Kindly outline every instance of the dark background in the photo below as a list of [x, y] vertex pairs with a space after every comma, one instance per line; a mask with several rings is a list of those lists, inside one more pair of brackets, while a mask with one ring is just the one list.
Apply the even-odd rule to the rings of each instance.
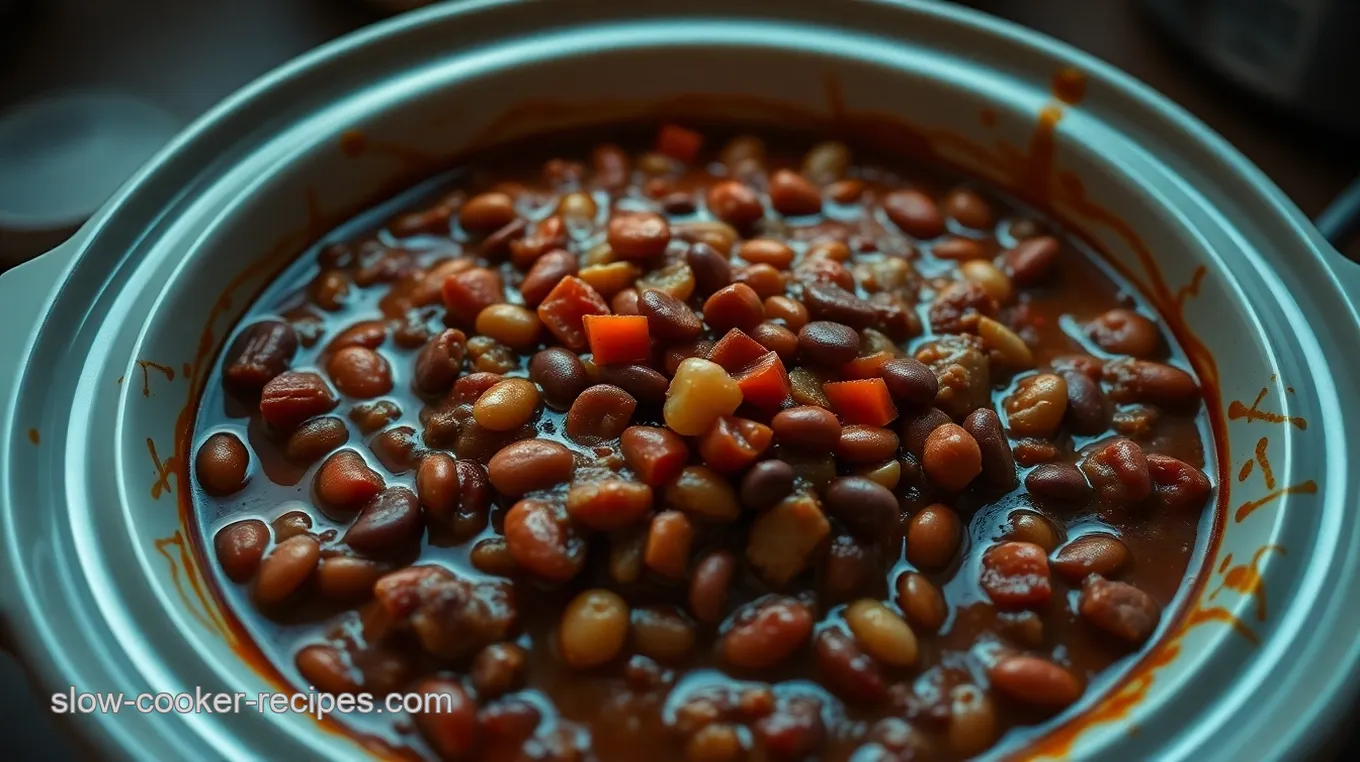
[[[0, 112], [29, 97], [67, 89], [108, 88], [127, 91], [152, 100], [186, 123], [240, 86], [299, 53], [383, 16], [359, 0], [33, 0], [34, 12], [21, 24], [0, 28]], [[1164, 40], [1139, 10], [1138, 0], [1100, 0], [1082, 3], [1047, 0], [972, 0], [966, 3], [1044, 32], [1093, 53], [1153, 86], [1210, 125], [1264, 170], [1309, 216], [1316, 216], [1360, 171], [1360, 139], [1348, 139], [1295, 123], [1277, 109], [1257, 103], [1198, 66], [1187, 52]], [[44, 703], [33, 700], [16, 663], [0, 656], [0, 737], [6, 759], [17, 761], [75, 757]], [[1360, 261], [1360, 239], [1348, 243], [1345, 253]], [[1352, 742], [1341, 758], [1360, 758], [1360, 743]]]

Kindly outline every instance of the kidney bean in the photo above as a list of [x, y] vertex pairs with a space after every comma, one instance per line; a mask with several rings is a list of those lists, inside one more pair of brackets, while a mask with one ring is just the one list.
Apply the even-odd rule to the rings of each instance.
[[988, 694], [977, 686], [965, 684], [953, 687], [949, 693], [949, 715], [946, 736], [950, 750], [963, 757], [971, 757], [984, 751], [994, 743], [999, 733], [996, 709]]
[[1116, 636], [1133, 645], [1140, 645], [1149, 639], [1155, 631], [1160, 619], [1160, 608], [1150, 595], [1128, 583], [1107, 580], [1098, 575], [1090, 575], [1083, 584], [1078, 603], [1078, 609], [1082, 618], [1099, 629]]
[[336, 555], [321, 559], [317, 568], [316, 579], [318, 592], [327, 600], [344, 603], [353, 603], [367, 598], [372, 595], [373, 586], [383, 572], [383, 568], [378, 564], [370, 560], [347, 556]]
[[689, 581], [688, 598], [689, 610], [697, 620], [706, 624], [715, 624], [721, 619], [737, 565], [735, 557], [727, 551], [714, 551], [702, 558], [695, 566]]
[[1005, 535], [1006, 539], [1026, 542], [1037, 545], [1050, 553], [1059, 543], [1058, 533], [1048, 519], [1036, 512], [1024, 510], [1020, 510], [1009, 514], [1007, 522], [1008, 529]]
[[938, 380], [934, 372], [923, 363], [913, 358], [896, 358], [888, 361], [881, 366], [880, 372], [893, 398], [914, 405], [927, 405], [933, 402], [938, 392]]
[[918, 459], [923, 456], [927, 439], [934, 431], [951, 422], [950, 417], [938, 409], [933, 407], [918, 411], [909, 411], [903, 418], [900, 440], [903, 448]]
[[1044, 373], [1021, 379], [1013, 394], [1007, 397], [1004, 403], [1009, 427], [1017, 437], [1050, 437], [1056, 433], [1066, 412], [1068, 393], [1066, 382], [1061, 375]]
[[236, 492], [245, 486], [250, 460], [249, 451], [237, 435], [229, 432], [219, 432], [208, 437], [199, 448], [195, 460], [195, 472], [200, 486], [208, 495], [225, 496]]
[[1048, 710], [1060, 710], [1076, 702], [1080, 697], [1083, 690], [1077, 679], [1067, 670], [1044, 658], [1021, 654], [1015, 654], [1003, 658], [988, 669], [988, 678], [995, 689], [1010, 698], [1032, 707], [1038, 707]]
[[846, 622], [856, 639], [869, 654], [879, 661], [895, 667], [907, 667], [915, 663], [918, 651], [917, 640], [909, 625], [896, 613], [876, 600], [861, 599], [849, 605], [844, 612]]
[[449, 455], [441, 452], [434, 452], [423, 458], [417, 471], [416, 488], [420, 503], [430, 515], [441, 521], [450, 520], [459, 501], [461, 492], [455, 459]]
[[355, 678], [354, 671], [341, 650], [327, 644], [311, 644], [300, 649], [294, 659], [295, 666], [309, 686], [322, 692], [338, 695], [357, 692], [361, 689], [359, 683]]
[[1058, 551], [1052, 565], [1064, 577], [1075, 583], [1079, 583], [1092, 573], [1105, 577], [1111, 576], [1125, 566], [1130, 556], [1127, 546], [1117, 538], [1108, 534], [1091, 534], [1074, 539]]
[[294, 510], [282, 514], [271, 521], [275, 542], [281, 542], [296, 535], [309, 534], [313, 524], [313, 520], [309, 514], [301, 510]]
[[264, 320], [246, 327], [233, 341], [226, 353], [223, 366], [223, 377], [232, 388], [249, 392], [260, 390], [271, 380], [287, 369], [296, 352], [298, 345], [298, 336], [290, 325], [280, 321]]
[[362, 553], [375, 555], [396, 552], [416, 541], [424, 528], [416, 495], [405, 487], [391, 487], [378, 494], [362, 509], [357, 518], [344, 535], [342, 541]]
[[961, 427], [976, 440], [981, 454], [982, 472], [983, 479], [993, 486], [1010, 489], [1017, 484], [1014, 459], [1008, 442], [1002, 429], [999, 417], [989, 408], [980, 408], [967, 415]]
[[298, 535], [278, 544], [263, 560], [259, 565], [255, 586], [255, 598], [261, 605], [273, 605], [281, 603], [293, 593], [311, 576], [319, 560], [319, 546], [317, 540], [307, 535]]
[[447, 395], [445, 401], [458, 405], [471, 405], [488, 390], [504, 379], [501, 373], [480, 371], [460, 377], [454, 384], [451, 393]]
[[507, 546], [517, 565], [551, 582], [565, 582], [576, 576], [584, 565], [587, 550], [585, 541], [573, 526], [563, 507], [559, 504], [538, 500], [526, 499], [515, 503], [505, 515], [504, 530]]
[[848, 476], [835, 479], [825, 490], [826, 504], [830, 514], [856, 535], [868, 539], [879, 538], [895, 533], [899, 517], [899, 502], [891, 491], [874, 481], [858, 476]]
[[371, 468], [359, 453], [352, 449], [344, 449], [331, 454], [320, 466], [313, 483], [316, 494], [322, 505], [343, 510], [357, 509], [384, 489], [384, 478]]
[[617, 315], [639, 315], [639, 295], [637, 289], [629, 287], [622, 290], [613, 296], [610, 302], [610, 307], [613, 313]]
[[913, 516], [908, 525], [906, 536], [906, 557], [916, 567], [932, 570], [944, 568], [952, 561], [959, 547], [962, 536], [961, 524], [953, 510], [942, 504], [934, 504], [922, 509]]
[[469, 561], [475, 569], [483, 573], [498, 576], [511, 576], [517, 571], [518, 567], [508, 545], [503, 537], [491, 537], [479, 540], [469, 553]]
[[679, 608], [672, 606], [648, 606], [633, 610], [630, 634], [633, 646], [639, 654], [663, 663], [676, 663], [684, 659], [692, 650], [696, 637], [694, 624]]
[[[690, 244], [686, 251], [685, 260], [691, 270], [695, 283], [695, 289], [698, 294], [708, 296], [732, 284], [732, 268], [727, 256], [714, 246], [701, 240]], [[730, 240], [722, 252], [731, 248]]]
[[583, 364], [575, 354], [558, 346], [537, 352], [530, 361], [529, 366], [530, 379], [542, 387], [544, 401], [551, 407], [558, 410], [567, 410], [589, 383]]
[[934, 243], [930, 248], [930, 253], [937, 258], [961, 262], [980, 259], [986, 256], [985, 251], [979, 242], [972, 239], [956, 236], [948, 236]]
[[1109, 443], [1087, 456], [1080, 464], [1080, 468], [1102, 500], [1114, 505], [1128, 505], [1140, 502], [1152, 494], [1153, 488], [1147, 459], [1139, 446], [1127, 439], [1118, 439]]
[[756, 747], [763, 750], [770, 759], [804, 759], [820, 756], [816, 753], [825, 742], [827, 731], [821, 716], [821, 699], [809, 696], [796, 695], [785, 699], [777, 709], [757, 720], [752, 727], [756, 742]]
[[818, 282], [806, 284], [804, 288], [803, 299], [810, 316], [816, 319], [830, 321], [843, 324], [858, 330], [874, 325], [878, 318], [878, 314], [870, 303], [860, 299], [839, 284]]
[[836, 454], [845, 463], [878, 463], [892, 458], [897, 450], [899, 441], [897, 435], [891, 429], [859, 425], [850, 425], [842, 428], [836, 446]]
[[1004, 263], [1013, 282], [1019, 287], [1028, 287], [1036, 285], [1043, 281], [1053, 269], [1057, 261], [1060, 249], [1060, 243], [1050, 235], [1026, 238], [1003, 254]]
[[572, 404], [565, 420], [565, 431], [572, 440], [583, 443], [595, 443], [607, 441], [620, 436], [627, 427], [637, 406], [637, 400], [619, 387], [607, 384], [597, 384], [584, 390]]
[[614, 659], [622, 649], [628, 634], [629, 608], [620, 596], [608, 590], [592, 589], [580, 593], [566, 606], [558, 630], [559, 652], [566, 664], [574, 669], [585, 669], [601, 665]]
[[796, 493], [758, 516], [749, 529], [745, 558], [769, 584], [777, 586], [785, 584], [807, 568], [815, 551], [819, 548], [830, 533], [830, 525], [815, 497], [805, 493]]
[[342, 446], [349, 440], [350, 434], [342, 419], [334, 416], [310, 419], [301, 425], [289, 435], [284, 445], [284, 457], [291, 462], [300, 465], [308, 465]]
[[945, 215], [953, 219], [965, 227], [975, 230], [990, 230], [994, 224], [995, 220], [991, 206], [981, 195], [969, 189], [958, 188], [949, 192], [944, 198], [941, 206]]
[[964, 428], [952, 423], [946, 423], [933, 430], [927, 437], [923, 446], [922, 465], [927, 477], [940, 489], [951, 492], [962, 490], [982, 471], [982, 454], [977, 442]]
[[671, 230], [665, 218], [653, 213], [632, 213], [612, 216], [608, 224], [608, 243], [617, 256], [627, 259], [647, 259], [664, 253], [671, 238]]
[[821, 211], [821, 195], [818, 189], [805, 178], [789, 170], [778, 170], [771, 177], [769, 183], [769, 193], [771, 204], [777, 212], [785, 216], [801, 216], [815, 214]]
[[1172, 510], [1181, 511], [1200, 511], [1209, 499], [1212, 491], [1212, 485], [1203, 471], [1173, 457], [1157, 454], [1147, 454], [1146, 458], [1154, 492], [1163, 505]]
[[664, 291], [649, 289], [639, 293], [638, 312], [647, 318], [649, 331], [652, 336], [660, 340], [671, 341], [687, 341], [695, 339], [702, 333], [703, 325], [698, 316], [682, 301]]
[[721, 473], [733, 473], [744, 469], [752, 463], [770, 446], [773, 436], [770, 428], [755, 421], [723, 415], [699, 439], [698, 448], [705, 465]]
[[1058, 373], [1065, 380], [1067, 389], [1067, 404], [1064, 422], [1072, 433], [1087, 436], [1096, 435], [1109, 428], [1113, 412], [1113, 408], [1108, 398], [1096, 382], [1083, 372], [1076, 370], [1065, 370]]
[[771, 507], [793, 492], [795, 476], [792, 466], [781, 460], [768, 460], [757, 463], [748, 470], [740, 484], [740, 501], [747, 509], [758, 511]]
[[514, 221], [516, 214], [514, 207], [514, 201], [509, 194], [498, 192], [490, 192], [475, 195], [463, 205], [459, 215], [459, 220], [462, 227], [470, 232], [484, 234], [492, 232]]
[[506, 495], [521, 495], [534, 491], [548, 488], [569, 480], [575, 468], [575, 461], [571, 451], [559, 443], [541, 439], [532, 439], [513, 442], [496, 453], [488, 463], [488, 473], [491, 484], [498, 491]]
[[1152, 321], [1135, 311], [1123, 308], [1115, 308], [1099, 315], [1086, 325], [1086, 334], [1101, 348], [1114, 354], [1130, 355], [1139, 358], [1145, 358], [1153, 355], [1161, 348], [1161, 338], [1156, 325]]
[[881, 556], [876, 545], [881, 538], [862, 541], [849, 534], [837, 534], [831, 541], [820, 571], [820, 581], [821, 591], [819, 600], [834, 602], [858, 597], [875, 584], [881, 571]]
[[1193, 377], [1181, 369], [1155, 362], [1122, 358], [1106, 363], [1103, 367], [1102, 376], [1108, 386], [1110, 399], [1119, 403], [1141, 402], [1167, 406], [1185, 405], [1198, 399], [1200, 391]]
[[905, 233], [915, 238], [922, 239], [934, 238], [945, 233], [945, 222], [936, 202], [923, 192], [912, 189], [894, 191], [886, 195], [882, 201], [883, 211], [892, 222]]
[[379, 462], [389, 471], [395, 474], [405, 473], [415, 467], [424, 454], [417, 441], [415, 429], [410, 426], [399, 426], [383, 432], [375, 437], [370, 443], [370, 448]]
[[392, 389], [392, 381], [390, 368], [386, 360], [376, 351], [360, 346], [347, 346], [333, 353], [327, 363], [327, 371], [337, 388], [345, 395], [358, 398], [370, 398], [384, 395]]
[[766, 264], [780, 270], [788, 269], [792, 264], [795, 258], [795, 251], [786, 243], [776, 239], [758, 238], [742, 242], [738, 248], [737, 254], [742, 259], [751, 264]]
[[214, 537], [214, 548], [217, 559], [227, 577], [234, 582], [243, 583], [250, 579], [259, 567], [265, 550], [270, 540], [269, 531], [264, 522], [257, 519], [248, 519], [229, 524], [218, 531]]
[[784, 294], [786, 287], [785, 276], [771, 266], [764, 264], [754, 264], [736, 270], [733, 275], [733, 282], [747, 284], [761, 299]]
[[764, 206], [759, 196], [747, 185], [735, 180], [718, 181], [710, 186], [706, 195], [706, 201], [709, 211], [718, 219], [737, 228], [747, 228], [764, 216]]
[[897, 601], [908, 620], [915, 626], [929, 632], [936, 632], [942, 627], [948, 615], [948, 609], [942, 592], [925, 575], [915, 572], [907, 572], [898, 577], [896, 588]]
[[983, 569], [980, 582], [982, 589], [998, 607], [1008, 609], [1038, 608], [1048, 602], [1052, 594], [1046, 550], [1037, 545], [1026, 542], [1009, 541], [994, 545], [983, 554]]
[[524, 649], [512, 643], [496, 643], [487, 646], [479, 651], [473, 661], [470, 674], [470, 678], [478, 696], [485, 700], [495, 699], [517, 688], [523, 681], [529, 655]]
[[832, 692], [847, 700], [862, 703], [879, 703], [888, 697], [887, 683], [878, 664], [861, 650], [854, 640], [836, 628], [819, 631], [814, 639], [814, 649], [819, 676]]
[[755, 670], [773, 667], [789, 658], [806, 643], [811, 634], [813, 619], [806, 606], [795, 599], [776, 595], [766, 595], [740, 608], [724, 623], [718, 645], [719, 652], [727, 662], [738, 669]]
[[324, 380], [317, 373], [288, 371], [273, 378], [263, 386], [259, 408], [263, 419], [279, 432], [288, 432], [307, 419], [329, 412], [337, 405], [338, 401]]
[[790, 331], [796, 332], [806, 325], [809, 319], [807, 309], [799, 302], [784, 296], [771, 296], [763, 301], [763, 308], [766, 316], [769, 320], [782, 322]]
[[463, 332], [455, 329], [446, 329], [432, 338], [426, 343], [417, 357], [413, 379], [413, 384], [417, 390], [429, 395], [437, 395], [447, 392], [453, 384], [461, 369], [466, 350], [466, 337]]
[[685, 577], [695, 533], [693, 523], [683, 512], [667, 509], [655, 515], [652, 520], [643, 551], [643, 561], [647, 568], [664, 577], [679, 580]]
[[1090, 497], [1091, 489], [1083, 472], [1074, 466], [1063, 463], [1047, 463], [1038, 466], [1025, 477], [1025, 486], [1031, 496], [1042, 502], [1067, 503], [1082, 503]]
[[309, 284], [308, 293], [312, 303], [327, 311], [336, 311], [345, 305], [348, 300], [350, 282], [343, 273], [335, 270], [324, 270]]
[[703, 316], [707, 325], [717, 333], [724, 333], [732, 328], [738, 328], [744, 331], [750, 331], [764, 319], [761, 297], [748, 285], [741, 283], [734, 283], [713, 293], [705, 302], [703, 309]]
[[820, 320], [807, 323], [798, 333], [798, 347], [801, 353], [811, 361], [827, 367], [838, 368], [854, 359], [858, 353], [860, 338], [855, 330], [843, 324]]
[[458, 681], [446, 678], [430, 677], [419, 682], [413, 689], [418, 694], [432, 697], [425, 702], [424, 711], [412, 714], [415, 727], [440, 759], [452, 762], [471, 758], [480, 740], [477, 719], [478, 704], [467, 693]]
[[653, 491], [648, 485], [616, 479], [609, 479], [604, 481], [573, 484], [567, 494], [566, 511], [574, 520], [591, 529], [601, 531], [614, 531], [637, 523], [644, 519], [651, 510], [653, 502]]
[[814, 448], [825, 448], [829, 443], [838, 442], [843, 430], [839, 421], [833, 413], [823, 407], [804, 405], [786, 409], [775, 415], [771, 422], [771, 427], [777, 440], [781, 443]]
[[533, 308], [539, 306], [558, 283], [564, 278], [577, 273], [579, 266], [576, 256], [562, 250], [554, 250], [546, 253], [535, 260], [520, 285], [520, 294], [526, 306]]

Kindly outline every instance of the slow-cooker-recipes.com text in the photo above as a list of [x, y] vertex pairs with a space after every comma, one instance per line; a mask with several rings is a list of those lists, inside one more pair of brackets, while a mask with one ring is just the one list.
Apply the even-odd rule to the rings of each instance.
[[122, 692], [84, 692], [71, 688], [65, 692], [51, 694], [50, 710], [55, 714], [117, 714], [121, 713], [150, 714], [201, 714], [255, 712], [279, 714], [290, 713], [305, 714], [321, 719], [333, 713], [417, 713], [450, 711], [452, 698], [442, 693], [394, 693], [379, 697], [367, 692], [335, 694], [310, 690], [303, 692], [215, 692], [196, 687], [193, 692], [166, 692], [130, 694]]

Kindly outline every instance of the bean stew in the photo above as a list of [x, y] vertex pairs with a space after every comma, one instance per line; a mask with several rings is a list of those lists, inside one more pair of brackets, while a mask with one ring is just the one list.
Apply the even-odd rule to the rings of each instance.
[[949, 760], [1022, 743], [1062, 712], [1104, 689], [1171, 616], [1212, 492], [1208, 420], [1195, 378], [1159, 318], [1058, 224], [976, 183], [808, 138], [666, 125], [648, 132], [620, 127], [611, 144], [568, 137], [489, 153], [338, 228], [279, 277], [243, 318], [204, 393], [196, 424], [195, 513], [223, 595], [265, 655], [293, 685], [336, 693], [436, 692], [449, 698], [440, 712], [338, 715], [345, 727], [424, 758], [450, 760]]

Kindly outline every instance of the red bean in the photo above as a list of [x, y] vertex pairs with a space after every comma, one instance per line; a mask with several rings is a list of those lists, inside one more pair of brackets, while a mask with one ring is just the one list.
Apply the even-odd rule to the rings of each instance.
[[1083, 619], [1102, 630], [1116, 636], [1133, 645], [1140, 645], [1150, 637], [1157, 627], [1160, 617], [1160, 607], [1147, 593], [1127, 583], [1107, 580], [1097, 575], [1091, 575], [1084, 582], [1079, 599], [1078, 609]]
[[852, 638], [837, 629], [824, 629], [813, 639], [819, 675], [832, 691], [843, 698], [856, 702], [871, 703], [882, 701], [888, 694], [887, 682], [880, 668], [874, 659], [864, 653]]
[[492, 457], [488, 465], [488, 472], [491, 483], [498, 491], [506, 495], [521, 495], [537, 490], [544, 489], [569, 480], [575, 468], [575, 461], [571, 451], [559, 443], [540, 439], [517, 441], [503, 448]]
[[858, 333], [848, 326], [838, 323], [820, 320], [807, 323], [798, 333], [798, 346], [801, 353], [811, 361], [832, 368], [838, 368], [857, 357], [860, 340]]
[[668, 341], [687, 341], [695, 339], [702, 333], [703, 325], [698, 316], [682, 301], [663, 291], [655, 289], [647, 289], [639, 293], [639, 313], [647, 318], [650, 334], [655, 338]]
[[890, 393], [896, 399], [914, 405], [927, 405], [933, 403], [938, 391], [938, 380], [934, 372], [924, 364], [913, 358], [899, 358], [885, 362], [880, 371]]
[[822, 407], [808, 406], [798, 406], [780, 412], [771, 420], [771, 427], [777, 440], [781, 443], [819, 448], [838, 441], [842, 432], [842, 427], [834, 414]]
[[261, 604], [270, 605], [279, 604], [290, 596], [311, 576], [319, 560], [319, 546], [316, 539], [306, 535], [299, 535], [280, 543], [261, 562], [255, 584], [255, 597]]
[[345, 534], [342, 541], [359, 551], [368, 554], [390, 553], [403, 549], [416, 541], [424, 528], [416, 495], [404, 487], [387, 488], [371, 500], [361, 511], [356, 520]]
[[825, 489], [826, 504], [832, 517], [836, 518], [850, 531], [863, 538], [883, 537], [894, 532], [897, 528], [899, 516], [899, 502], [891, 491], [879, 484], [864, 477], [850, 476], [838, 478]]
[[795, 474], [793, 468], [784, 460], [767, 460], [754, 464], [741, 480], [740, 489], [741, 502], [749, 510], [758, 511], [768, 509], [792, 493], [795, 485]]
[[262, 417], [277, 431], [288, 432], [307, 419], [329, 412], [337, 405], [338, 401], [324, 380], [317, 373], [289, 371], [274, 377], [263, 388], [259, 407]]
[[989, 668], [988, 677], [994, 687], [1003, 694], [1028, 706], [1035, 706], [1049, 710], [1060, 710], [1076, 702], [1082, 693], [1082, 686], [1069, 671], [1041, 657], [1017, 654], [1004, 658]]
[[700, 295], [710, 295], [732, 284], [732, 269], [728, 258], [708, 243], [699, 241], [690, 244], [686, 252], [685, 260], [692, 272], [695, 282], [695, 290]]
[[814, 621], [806, 606], [792, 598], [768, 595], [742, 607], [725, 624], [719, 643], [719, 650], [725, 660], [736, 668], [756, 670], [772, 667], [788, 659], [807, 642]]
[[271, 380], [287, 369], [298, 347], [298, 336], [289, 324], [278, 321], [267, 320], [255, 323], [247, 327], [235, 338], [224, 356], [223, 377], [233, 388], [245, 391], [256, 391], [261, 389]]
[[586, 554], [585, 541], [576, 530], [561, 505], [538, 500], [520, 500], [505, 515], [504, 532], [508, 548], [519, 566], [552, 582], [564, 582], [576, 576], [584, 565]]
[[1127, 546], [1114, 536], [1107, 534], [1090, 534], [1078, 538], [1070, 542], [1057, 552], [1052, 565], [1061, 574], [1072, 582], [1080, 582], [1093, 573], [1108, 577], [1116, 573], [1127, 563], [1130, 556]]
[[1003, 254], [1008, 273], [1015, 285], [1022, 287], [1034, 286], [1043, 281], [1052, 270], [1057, 261], [1061, 245], [1055, 238], [1048, 236], [1027, 238]]
[[596, 443], [610, 440], [620, 436], [627, 427], [637, 406], [637, 400], [619, 387], [607, 384], [597, 384], [584, 390], [572, 404], [566, 418], [565, 425], [566, 433], [572, 440], [583, 443]]
[[950, 422], [933, 430], [927, 437], [923, 447], [922, 465], [928, 478], [937, 486], [946, 491], [960, 491], [982, 472], [982, 453], [976, 440], [963, 428]]
[[1204, 472], [1189, 464], [1172, 457], [1158, 454], [1147, 454], [1146, 459], [1154, 491], [1158, 499], [1169, 509], [1179, 511], [1197, 511], [1202, 509], [1212, 493], [1212, 485]]
[[227, 577], [234, 582], [243, 583], [251, 578], [259, 566], [265, 550], [269, 543], [269, 531], [264, 522], [257, 519], [249, 519], [232, 523], [219, 530], [214, 537], [214, 545], [215, 553]]
[[571, 517], [588, 528], [600, 531], [614, 531], [637, 523], [645, 518], [653, 503], [653, 493], [651, 488], [645, 484], [614, 479], [596, 482], [573, 484], [567, 495], [566, 510]]
[[1081, 470], [1069, 464], [1040, 464], [1025, 477], [1025, 487], [1034, 497], [1042, 502], [1067, 503], [1082, 503], [1091, 496], [1091, 490]]
[[982, 478], [993, 486], [1008, 489], [1013, 488], [1017, 482], [1014, 459], [997, 414], [989, 408], [979, 408], [968, 415], [961, 426], [978, 444], [982, 460]]
[[426, 701], [425, 711], [413, 714], [414, 723], [420, 734], [441, 759], [451, 762], [469, 758], [476, 749], [479, 738], [476, 703], [456, 680], [432, 677], [422, 680], [413, 690], [418, 694], [432, 697]]
[[760, 219], [764, 213], [764, 207], [758, 195], [746, 185], [737, 181], [727, 180], [714, 183], [708, 190], [706, 199], [709, 210], [715, 217], [737, 228], [745, 228]]
[[1152, 484], [1148, 461], [1139, 446], [1125, 439], [1117, 439], [1086, 457], [1080, 466], [1092, 486], [1104, 501], [1114, 505], [1129, 505], [1142, 501], [1152, 494]]
[[284, 456], [291, 462], [301, 465], [309, 465], [343, 445], [349, 440], [350, 434], [342, 419], [334, 416], [329, 416], [308, 420], [290, 434], [284, 445]]
[[627, 259], [646, 259], [664, 253], [671, 237], [671, 231], [665, 219], [659, 215], [651, 213], [636, 213], [630, 214], [616, 215], [610, 219], [608, 227], [608, 243], [617, 256]]
[[1152, 321], [1135, 311], [1123, 308], [1116, 308], [1103, 313], [1088, 324], [1086, 332], [1097, 345], [1108, 352], [1142, 358], [1151, 357], [1161, 348], [1161, 338], [1156, 326]]
[[245, 485], [250, 459], [249, 450], [236, 434], [228, 432], [219, 432], [211, 436], [200, 446], [195, 461], [195, 469], [198, 481], [205, 492], [214, 496], [225, 496], [237, 492]]
[[913, 237], [926, 239], [937, 237], [945, 232], [944, 220], [936, 203], [928, 195], [916, 190], [900, 190], [889, 193], [882, 202], [884, 212], [893, 223], [904, 232]]
[[1047, 556], [1043, 548], [1028, 542], [1009, 541], [993, 546], [984, 554], [981, 586], [990, 599], [999, 607], [1008, 609], [1035, 608], [1047, 603], [1052, 593]]
[[771, 204], [780, 214], [787, 216], [801, 216], [815, 214], [821, 211], [821, 194], [815, 186], [803, 177], [789, 170], [777, 170], [769, 181], [769, 193]]
[[704, 302], [703, 315], [706, 323], [716, 333], [724, 333], [734, 327], [748, 332], [764, 319], [762, 300], [759, 295], [746, 284], [735, 283], [718, 290]]
[[906, 537], [906, 556], [910, 562], [918, 567], [929, 570], [942, 569], [952, 561], [958, 550], [962, 535], [961, 523], [953, 510], [942, 504], [934, 504], [919, 511], [909, 522]]
[[314, 479], [314, 488], [319, 499], [324, 505], [339, 509], [357, 509], [384, 488], [384, 478], [373, 470], [357, 452], [351, 449], [345, 449], [334, 453], [323, 462]]
[[583, 364], [575, 354], [565, 349], [555, 347], [543, 350], [535, 354], [529, 364], [530, 379], [542, 387], [544, 400], [549, 406], [559, 410], [568, 410], [573, 402], [589, 384]]
[[721, 619], [729, 591], [737, 566], [735, 557], [727, 551], [716, 551], [706, 556], [696, 564], [690, 579], [688, 598], [690, 611], [699, 621], [709, 624], [715, 624]]

